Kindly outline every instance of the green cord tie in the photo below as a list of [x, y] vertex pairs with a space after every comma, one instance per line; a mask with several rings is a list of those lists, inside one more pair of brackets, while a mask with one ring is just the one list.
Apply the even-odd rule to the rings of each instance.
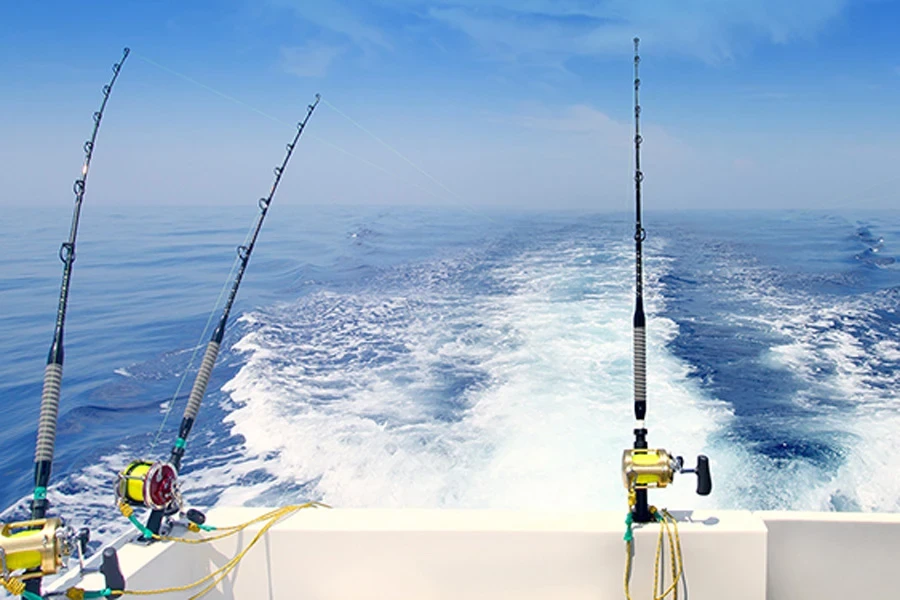
[[129, 521], [142, 533], [144, 537], [148, 539], [152, 539], [155, 535], [149, 529], [142, 524], [134, 514], [128, 517]]
[[632, 526], [633, 522], [633, 515], [630, 511], [626, 517], [625, 521], [626, 525], [626, 531], [624, 537], [624, 541], [629, 542], [633, 541], [633, 530]]

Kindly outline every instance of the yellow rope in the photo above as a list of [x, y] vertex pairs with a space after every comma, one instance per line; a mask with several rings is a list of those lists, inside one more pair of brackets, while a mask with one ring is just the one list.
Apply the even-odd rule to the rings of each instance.
[[[668, 594], [670, 590], [674, 591], [673, 598], [677, 600], [677, 586], [683, 575], [683, 557], [677, 519], [663, 508], [662, 513], [669, 539], [673, 582], [669, 589], [659, 598], [663, 598]], [[672, 524], [672, 531], [669, 531], [668, 522]], [[674, 547], [672, 542], [674, 534]]]
[[65, 595], [67, 599], [72, 600], [84, 600], [85, 596], [85, 592], [82, 588], [73, 587], [68, 589], [67, 588]]
[[[678, 585], [683, 575], [683, 558], [677, 519], [664, 509], [660, 511], [651, 505], [650, 511], [658, 519], [660, 526], [654, 563], [653, 600], [663, 600], [672, 593], [673, 600], [678, 599]], [[660, 576], [663, 571], [661, 567], [661, 556], [666, 539], [669, 543], [671, 572], [672, 582], [665, 590], [661, 591]], [[631, 600], [630, 587], [631, 572], [633, 567], [633, 541], [626, 534], [626, 561], [624, 579], [624, 588], [626, 600]], [[633, 503], [629, 508], [633, 511]]]
[[[659, 566], [664, 538], [664, 527], [661, 521], [654, 562], [654, 577], [653, 588], [654, 600], [658, 600], [664, 596], [657, 596], [659, 589], [659, 580], [660, 570]], [[656, 508], [651, 506], [650, 511], [653, 516], [657, 517], [657, 512]]]
[[[672, 531], [669, 525], [669, 519], [664, 510], [663, 517], [663, 523], [665, 527], [669, 545], [670, 553], [671, 572], [673, 575], [673, 580], [672, 584], [673, 588], [673, 600], [677, 600], [678, 596], [678, 583], [680, 576], [680, 571], [676, 562], [677, 558], [674, 544]], [[673, 526], [677, 529], [677, 521]]]
[[[216, 528], [217, 533], [199, 538], [191, 538], [164, 536], [147, 532], [154, 540], [193, 544], [205, 543], [225, 538], [254, 524], [276, 518], [281, 518], [286, 510], [293, 511], [305, 508], [315, 507], [332, 508], [328, 505], [320, 502], [313, 501], [301, 505], [289, 506], [275, 509], [242, 524]], [[119, 502], [119, 510], [125, 517], [130, 519], [134, 512], [133, 507], [124, 502]], [[188, 529], [193, 532], [200, 532], [200, 527], [193, 523], [189, 523]]]
[[626, 600], [631, 600], [630, 589], [630, 580], [632, 565], [632, 541], [626, 541], [626, 563], [624, 581], [624, 588]]
[[14, 577], [4, 578], [0, 579], [0, 585], [13, 595], [18, 596], [22, 595], [26, 588], [25, 583], [18, 578]]
[[[198, 544], [221, 539], [243, 530], [254, 524], [267, 521], [254, 536], [245, 548], [221, 567], [192, 583], [180, 586], [149, 590], [113, 590], [111, 596], [134, 595], [153, 595], [186, 591], [211, 581], [207, 586], [188, 599], [194, 600], [206, 594], [222, 581], [237, 565], [240, 561], [271, 527], [284, 518], [305, 508], [330, 507], [320, 502], [309, 502], [304, 504], [288, 506], [273, 510], [242, 524], [222, 528], [223, 533], [193, 539], [189, 538], [179, 538], [154, 535], [155, 540]], [[71, 591], [79, 588], [70, 588]]]
[[654, 594], [658, 589], [656, 579], [662, 571], [659, 561], [660, 553], [663, 542], [663, 532], [668, 537], [671, 560], [671, 572], [672, 582], [668, 588], [658, 595], [654, 596], [654, 600], [662, 600], [672, 593], [673, 599], [677, 600], [677, 587], [683, 573], [683, 558], [681, 550], [680, 537], [678, 533], [677, 521], [667, 510], [661, 511], [660, 529], [655, 566]]
[[[229, 573], [264, 534], [281, 518], [301, 509], [314, 506], [311, 502], [304, 505], [285, 507], [267, 514], [270, 518], [269, 522], [264, 525], [245, 548], [221, 567], [193, 583], [186, 585], [154, 590], [125, 590], [124, 594], [141, 595], [149, 595], [185, 591], [212, 580], [210, 584], [195, 595], [191, 596], [189, 600], [193, 600], [202, 596], [212, 589]], [[261, 519], [257, 518], [243, 525], [245, 527]]]
[[191, 544], [197, 544], [214, 541], [228, 537], [254, 524], [273, 519], [279, 519], [286, 515], [301, 509], [315, 507], [331, 508], [327, 505], [319, 502], [310, 502], [302, 505], [291, 506], [275, 509], [240, 525], [230, 526], [215, 529], [218, 533], [198, 538], [190, 538], [163, 536], [154, 536], [154, 538], [163, 541], [168, 541]]

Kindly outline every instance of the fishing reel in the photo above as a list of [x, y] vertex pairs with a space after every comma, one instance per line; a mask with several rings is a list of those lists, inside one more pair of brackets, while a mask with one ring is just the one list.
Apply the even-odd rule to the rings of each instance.
[[145, 460], [137, 460], [130, 463], [118, 476], [116, 486], [116, 495], [119, 502], [124, 502], [132, 506], [142, 506], [169, 514], [177, 513], [181, 508], [183, 502], [180, 492], [177, 475], [177, 471], [171, 463], [162, 461], [152, 462]]
[[673, 482], [676, 473], [693, 473], [697, 475], [697, 483], [696, 494], [704, 496], [711, 494], [712, 484], [708, 457], [699, 454], [696, 468], [690, 469], [684, 468], [684, 462], [682, 457], [674, 457], [665, 450], [661, 449], [643, 449], [636, 448], [624, 450], [622, 464], [623, 483], [629, 492], [636, 490], [645, 490], [651, 488], [664, 488]]
[[85, 528], [77, 532], [65, 526], [60, 518], [45, 518], [34, 520], [0, 524], [0, 566], [3, 578], [7, 579], [15, 573], [25, 571], [17, 577], [23, 580], [55, 574], [61, 568], [65, 567], [67, 557], [77, 552], [82, 564], [90, 532]]

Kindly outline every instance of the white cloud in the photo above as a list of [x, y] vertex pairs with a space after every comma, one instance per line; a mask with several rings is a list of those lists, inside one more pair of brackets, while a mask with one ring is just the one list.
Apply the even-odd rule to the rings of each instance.
[[559, 132], [597, 134], [603, 137], [608, 136], [619, 136], [627, 140], [631, 134], [630, 125], [614, 120], [604, 113], [586, 105], [575, 105], [553, 113], [533, 114], [522, 115], [518, 118], [525, 127]]
[[381, 29], [368, 23], [366, 18], [360, 15], [360, 11], [352, 9], [348, 4], [339, 0], [315, 0], [311, 2], [304, 2], [300, 0], [269, 0], [275, 6], [291, 9], [300, 19], [307, 21], [319, 27], [323, 30], [339, 35], [351, 41], [358, 47], [367, 52], [377, 48], [390, 50], [392, 46]]
[[656, 52], [666, 52], [714, 63], [729, 59], [760, 43], [786, 43], [793, 40], [813, 38], [841, 15], [851, 2], [863, 2], [868, 0], [469, 0], [318, 0], [311, 2], [296, 0], [269, 0], [273, 5], [292, 9], [299, 18], [320, 27], [323, 31], [350, 41], [366, 53], [393, 49], [392, 36], [400, 37], [412, 19], [417, 25], [434, 26], [433, 35], [445, 35], [448, 30], [461, 32], [491, 58], [556, 68], [572, 56], [592, 56], [629, 53], [631, 37], [638, 35]]
[[676, 2], [669, 0], [606, 0], [591, 2], [580, 0], [522, 0], [444, 0], [428, 8], [418, 0], [382, 0], [383, 4], [418, 8], [430, 18], [463, 33], [495, 55], [534, 61], [537, 55], [597, 55], [628, 52], [628, 41], [636, 34], [657, 49], [714, 62], [728, 59], [752, 44], [762, 42], [783, 43], [796, 39], [810, 39], [841, 14], [851, 0], [684, 0]]
[[[631, 156], [634, 134], [634, 124], [613, 119], [603, 112], [588, 105], [580, 104], [561, 108], [534, 107], [506, 119], [522, 127], [565, 135], [584, 135], [592, 139], [592, 143], [601, 143], [626, 158]], [[683, 141], [670, 134], [666, 129], [652, 123], [644, 123], [641, 132], [645, 142], [644, 150], [663, 155], [672, 160], [689, 156], [694, 157], [697, 153]]]
[[344, 52], [344, 48], [315, 42], [310, 42], [303, 46], [281, 48], [282, 63], [285, 71], [301, 77], [324, 77], [333, 61]]

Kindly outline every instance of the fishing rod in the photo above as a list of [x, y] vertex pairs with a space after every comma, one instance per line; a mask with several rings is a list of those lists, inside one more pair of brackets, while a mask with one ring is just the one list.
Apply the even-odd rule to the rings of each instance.
[[86, 188], [87, 178], [97, 137], [104, 112], [112, 90], [130, 50], [126, 46], [121, 60], [112, 66], [113, 75], [109, 83], [102, 88], [103, 99], [99, 110], [93, 114], [94, 125], [91, 137], [84, 145], [85, 158], [80, 177], [74, 181], [75, 204], [69, 237], [61, 246], [59, 256], [64, 265], [54, 334], [48, 356], [44, 379], [35, 455], [35, 482], [32, 505], [32, 519], [39, 519], [45, 516], [48, 505], [46, 493], [51, 471], [54, 450], [64, 356], [63, 337], [70, 282], [75, 256], [75, 248], [81, 208]]
[[[218, 323], [208, 343], [191, 391], [171, 454], [168, 462], [134, 461], [120, 474], [116, 492], [120, 502], [131, 505], [141, 505], [152, 509], [145, 528], [154, 534], [159, 534], [163, 517], [179, 511], [181, 507], [181, 500], [178, 488], [177, 477], [185, 451], [187, 439], [197, 418], [222, 341], [233, 304], [268, 210], [293, 152], [309, 120], [320, 101], [320, 95], [316, 94], [314, 103], [308, 105], [306, 116], [297, 126], [297, 131], [292, 141], [286, 147], [286, 154], [281, 164], [274, 169], [275, 178], [267, 197], [260, 199], [258, 203], [260, 211], [248, 243], [238, 247], [238, 269]], [[203, 518], [195, 511], [188, 511], [198, 518]]]
[[[93, 115], [93, 130], [90, 138], [83, 146], [85, 156], [80, 175], [74, 182], [75, 201], [69, 236], [59, 249], [59, 256], [64, 265], [55, 327], [44, 374], [34, 462], [34, 485], [31, 503], [31, 521], [2, 524], [0, 538], [0, 557], [3, 587], [19, 595], [40, 596], [42, 576], [55, 573], [76, 544], [82, 559], [89, 534], [86, 528], [77, 533], [64, 526], [61, 518], [46, 518], [49, 505], [47, 494], [54, 456], [64, 358], [64, 330], [71, 279], [76, 253], [76, 240], [88, 175], [101, 123], [110, 95], [130, 50], [126, 47], [119, 62], [113, 63], [111, 80], [102, 89], [103, 99], [99, 109]], [[9, 573], [24, 568], [24, 575], [10, 580]]]
[[643, 294], [643, 243], [646, 239], [646, 233], [642, 223], [642, 184], [644, 177], [641, 167], [640, 154], [642, 139], [640, 131], [640, 120], [641, 108], [639, 98], [640, 81], [639, 72], [639, 37], [634, 40], [634, 87], [635, 207], [635, 309], [633, 317], [633, 356], [635, 435], [633, 448], [623, 452], [623, 481], [629, 493], [629, 505], [633, 522], [646, 523], [656, 519], [648, 502], [648, 489], [665, 487], [672, 482], [676, 473], [696, 473], [698, 477], [697, 494], [709, 495], [712, 485], [707, 456], [699, 455], [696, 469], [684, 469], [682, 457], [673, 457], [663, 449], [649, 449], [647, 439], [648, 431], [645, 424], [647, 405], [646, 322]]

